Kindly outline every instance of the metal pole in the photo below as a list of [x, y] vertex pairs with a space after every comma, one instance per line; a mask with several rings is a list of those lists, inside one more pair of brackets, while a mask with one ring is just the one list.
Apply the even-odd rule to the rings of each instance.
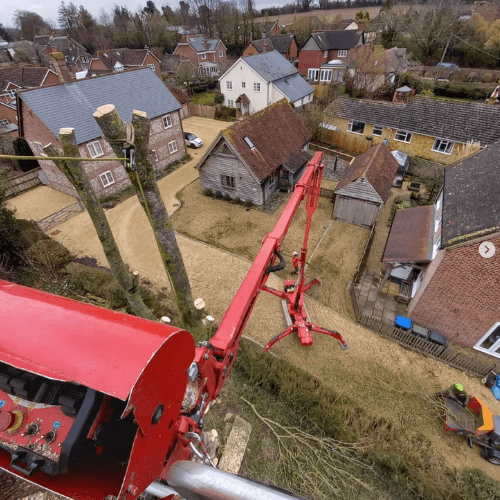
[[0, 154], [0, 159], [30, 160], [49, 160], [51, 161], [58, 160], [95, 162], [110, 161], [128, 161], [128, 159], [119, 157], [109, 158], [82, 158], [68, 157], [60, 156], [62, 157], [38, 156], [28, 156], [10, 155], [6, 155]]

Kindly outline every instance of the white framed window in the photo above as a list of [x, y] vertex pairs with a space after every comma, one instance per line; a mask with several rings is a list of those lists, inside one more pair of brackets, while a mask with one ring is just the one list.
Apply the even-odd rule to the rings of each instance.
[[149, 151], [150, 155], [150, 160], [153, 162], [157, 162], [158, 160], [157, 150], [154, 149]]
[[254, 83], [253, 88], [254, 86], [254, 92], [260, 92], [260, 83]]
[[433, 151], [449, 155], [452, 153], [455, 143], [450, 141], [438, 139], [436, 139], [432, 148], [432, 152]]
[[44, 151], [40, 142], [35, 142], [33, 143], [35, 151], [34, 152], [36, 156], [47, 156]]
[[476, 344], [474, 347], [474, 349], [481, 351], [496, 357], [500, 359], [500, 322], [496, 322]]
[[223, 52], [221, 49], [219, 52], [219, 57], [222, 58], [223, 56]]
[[82, 63], [87, 63], [89, 62], [88, 57], [84, 56], [82, 56]]
[[153, 63], [149, 63], [151, 64], [148, 64], [148, 67], [153, 71], [155, 71], [155, 65]]
[[170, 142], [169, 141], [168, 146], [170, 154], [172, 154], [178, 151], [177, 146], [177, 144], [175, 140]]
[[226, 90], [232, 90], [233, 88], [233, 82], [231, 81], [226, 81]]
[[432, 258], [433, 260], [436, 256], [441, 247], [442, 238], [441, 235], [440, 235], [437, 241], [433, 246], [433, 253]]
[[103, 151], [99, 142], [100, 141], [95, 141], [88, 144], [87, 143], [87, 148], [92, 158], [98, 157], [103, 155]]
[[111, 171], [107, 171], [101, 174], [100, 173], [100, 178], [104, 188], [115, 183], [115, 181]]
[[241, 88], [246, 88], [246, 82], [242, 82], [241, 84]]
[[324, 58], [327, 58], [328, 56], [328, 51], [324, 51]]
[[315, 69], [311, 68], [309, 69], [308, 70], [308, 79], [309, 79], [313, 81], [317, 81], [319, 77], [319, 69]]
[[360, 135], [364, 134], [365, 123], [363, 122], [358, 121], [354, 120], [349, 120], [347, 130], [353, 133], [362, 134]]
[[372, 134], [375, 136], [382, 136], [383, 131], [384, 127], [382, 126], [374, 125], [373, 128]]
[[320, 77], [320, 81], [323, 82], [330, 82], [332, 78], [332, 72], [333, 71], [329, 70], [322, 69], [321, 72]]
[[347, 50], [338, 50], [338, 57], [347, 57]]
[[233, 177], [225, 175], [221, 175], [221, 186], [227, 189], [234, 189], [236, 188], [235, 183], [235, 177]]
[[4, 126], [8, 126], [9, 122], [7, 119], [0, 119], [0, 125]]
[[10, 97], [15, 99], [16, 97], [16, 91], [15, 89], [11, 89], [7, 92], [9, 92]]
[[201, 59], [204, 60], [206, 59], [206, 54], [204, 53], [202, 54], [201, 55]]
[[170, 128], [173, 126], [172, 122], [171, 115], [166, 115], [162, 117], [163, 123], [165, 130], [166, 128]]
[[227, 106], [230, 107], [234, 107], [234, 101], [229, 99], [227, 101]]
[[397, 130], [394, 139], [397, 141], [401, 142], [410, 143], [412, 138], [412, 133], [402, 130]]

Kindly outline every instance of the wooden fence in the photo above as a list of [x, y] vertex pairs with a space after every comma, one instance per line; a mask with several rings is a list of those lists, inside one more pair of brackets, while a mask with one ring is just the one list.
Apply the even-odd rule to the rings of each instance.
[[200, 116], [213, 119], [215, 118], [215, 106], [202, 105], [194, 104], [189, 104], [189, 112], [190, 116]]
[[6, 180], [7, 186], [6, 196], [7, 198], [15, 196], [20, 194], [32, 188], [42, 184], [38, 176], [38, 172], [40, 172], [42, 168], [38, 168], [32, 170], [28, 172], [19, 172], [14, 175], [10, 175]]
[[334, 195], [334, 191], [330, 189], [324, 188], [320, 188], [320, 196], [328, 199], [333, 200]]
[[443, 362], [457, 369], [464, 371], [481, 378], [486, 376], [489, 372], [498, 370], [498, 365], [494, 362], [489, 363], [478, 359], [465, 353], [457, 351], [450, 343], [445, 346], [440, 345], [418, 336], [410, 332], [397, 327], [391, 322], [362, 314], [358, 302], [355, 290], [352, 284], [350, 290], [354, 309], [357, 321], [364, 326], [377, 333], [383, 337], [396, 342], [404, 347], [428, 356]]
[[349, 162], [354, 159], [354, 156], [349, 155], [346, 153], [330, 148], [329, 148], [314, 141], [310, 143], [310, 149], [314, 151], [317, 150], [317, 151], [321, 151], [331, 156], [338, 156], [342, 159]]

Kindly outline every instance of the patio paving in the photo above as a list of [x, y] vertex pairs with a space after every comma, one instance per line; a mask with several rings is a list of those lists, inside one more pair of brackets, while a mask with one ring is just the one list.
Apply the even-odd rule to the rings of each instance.
[[385, 287], [383, 288], [389, 292], [383, 294], [380, 290], [380, 286], [383, 276], [381, 273], [365, 269], [358, 283], [354, 286], [356, 295], [358, 299], [359, 310], [363, 315], [385, 320], [390, 322], [394, 322], [396, 315], [405, 315], [406, 305], [395, 300], [397, 295], [396, 290]]
[[325, 155], [323, 157], [323, 162], [325, 166], [323, 176], [324, 180], [339, 181], [345, 176], [345, 172], [349, 165], [349, 162], [345, 160], [339, 158], [337, 164], [336, 168], [334, 171], [335, 161], [335, 156]]

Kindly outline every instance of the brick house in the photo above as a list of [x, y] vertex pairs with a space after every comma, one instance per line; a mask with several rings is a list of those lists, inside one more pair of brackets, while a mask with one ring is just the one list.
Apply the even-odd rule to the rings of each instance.
[[[44, 155], [42, 147], [50, 143], [61, 149], [59, 130], [66, 127], [74, 127], [82, 158], [111, 157], [115, 156], [110, 146], [102, 137], [101, 131], [92, 115], [98, 107], [107, 104], [114, 104], [123, 120], [131, 121], [133, 109], [145, 111], [151, 120], [150, 153], [155, 170], [159, 170], [180, 159], [186, 154], [182, 126], [179, 114], [181, 106], [159, 79], [148, 68], [98, 77], [50, 87], [22, 92], [18, 94], [20, 125], [20, 135], [25, 137], [34, 153], [38, 155]], [[89, 162], [84, 165], [93, 188], [99, 196], [120, 191], [130, 184], [127, 175], [121, 162]], [[47, 175], [51, 187], [75, 196], [74, 187], [51, 161], [40, 161], [40, 165]]]
[[398, 163], [384, 143], [372, 147], [364, 153], [355, 158], [348, 168], [343, 179], [339, 181], [334, 190], [335, 196], [334, 215], [335, 219], [351, 224], [355, 224], [365, 227], [372, 227], [375, 223], [379, 211], [391, 194], [391, 187], [399, 167]]
[[194, 36], [188, 36], [186, 42], [178, 43], [173, 54], [189, 59], [196, 67], [200, 76], [216, 76], [226, 69], [228, 65], [226, 47], [220, 39], [212, 39], [199, 35]]
[[90, 61], [90, 73], [93, 70], [104, 70], [120, 72], [126, 69], [148, 68], [155, 72], [155, 74], [161, 79], [161, 65], [160, 61], [152, 52], [147, 49], [134, 49], [122, 48], [120, 49], [102, 50], [93, 55]]
[[33, 41], [34, 45], [43, 64], [47, 67], [51, 67], [50, 60], [50, 54], [54, 52], [62, 53], [68, 66], [70, 73], [74, 74], [78, 71], [89, 69], [90, 59], [90, 55], [82, 44], [72, 39], [69, 35], [61, 36], [46, 35], [42, 36], [36, 36]]
[[[400, 249], [393, 245], [393, 258], [405, 263], [405, 248], [411, 249], [413, 260], [422, 262], [424, 273], [419, 279], [420, 283], [409, 304], [408, 313], [415, 323], [438, 332], [465, 347], [472, 347], [500, 358], [500, 196], [500, 142], [496, 142], [479, 152], [446, 168], [442, 194], [434, 206], [417, 208], [430, 213], [424, 213], [410, 225], [407, 217], [406, 224], [399, 227]], [[484, 258], [480, 253], [480, 247], [483, 242], [490, 242], [492, 246]], [[384, 257], [386, 261], [393, 227], [391, 229]], [[400, 212], [410, 212], [418, 209], [408, 209]]]
[[312, 81], [319, 81], [320, 77], [320, 69], [321, 65], [333, 60], [347, 61], [349, 51], [357, 46], [365, 44], [363, 31], [347, 30], [334, 30], [330, 31], [313, 32], [299, 49], [299, 56], [298, 68], [301, 75]]
[[243, 51], [242, 57], [253, 55], [268, 51], [276, 50], [288, 60], [296, 60], [298, 53], [298, 44], [295, 35], [291, 34], [283, 34], [281, 35], [271, 35], [262, 39], [250, 41]]
[[257, 115], [249, 117], [220, 132], [197, 166], [200, 176], [202, 190], [208, 189], [245, 201], [251, 200], [255, 205], [263, 205], [278, 189], [291, 190], [300, 178], [309, 160], [308, 145], [312, 136], [302, 121], [286, 101], [283, 100], [268, 107]]
[[472, 141], [484, 147], [500, 139], [500, 106], [418, 96], [405, 103], [395, 103], [347, 98], [340, 98], [333, 101], [324, 111], [324, 123], [328, 126], [324, 140], [345, 150], [360, 154], [371, 146], [387, 140], [389, 149], [401, 151], [411, 156], [419, 156], [438, 163], [450, 164], [458, 160], [460, 156], [467, 153], [466, 144]]
[[242, 116], [255, 113], [284, 98], [290, 101], [297, 108], [313, 101], [314, 88], [299, 74], [296, 67], [275, 50], [239, 59], [219, 78], [221, 92], [224, 94], [224, 106], [235, 107]]

